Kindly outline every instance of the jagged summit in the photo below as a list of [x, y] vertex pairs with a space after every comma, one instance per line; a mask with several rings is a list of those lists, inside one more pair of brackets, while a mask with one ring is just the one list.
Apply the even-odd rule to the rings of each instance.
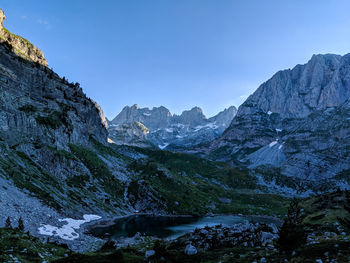
[[[142, 147], [151, 145], [155, 145], [162, 149], [169, 149], [170, 145], [176, 145], [176, 147], [188, 147], [201, 143], [210, 141], [222, 134], [230, 124], [238, 109], [233, 106], [208, 119], [204, 114], [201, 108], [196, 106], [189, 110], [185, 110], [179, 115], [173, 114], [163, 106], [150, 108], [139, 108], [136, 104], [132, 106], [127, 106], [110, 122], [109, 135], [112, 140], [119, 144], [138, 145]], [[140, 133], [138, 126], [134, 123], [141, 123], [150, 131], [146, 134]]]
[[[343, 187], [337, 178], [341, 176], [341, 172], [350, 168], [349, 148], [350, 120], [350, 112], [347, 106], [350, 99], [350, 54], [342, 56], [331, 54], [315, 55], [305, 64], [296, 66], [292, 69], [277, 72], [273, 77], [264, 83], [240, 106], [237, 114], [224, 134], [212, 142], [209, 148], [210, 154], [216, 159], [237, 161], [241, 163], [248, 163], [251, 168], [266, 166], [271, 166], [278, 169], [282, 174], [293, 178], [300, 177], [304, 181], [313, 180], [312, 185], [319, 187], [323, 184], [328, 187], [333, 183]], [[331, 184], [329, 179], [333, 180]]]
[[250, 114], [260, 110], [266, 112], [277, 113], [284, 117], [305, 117], [315, 110], [319, 110], [339, 105], [350, 97], [350, 89], [348, 75], [350, 68], [349, 63], [350, 55], [343, 56], [330, 54], [324, 55], [315, 55], [305, 64], [296, 66], [292, 69], [285, 70], [277, 72], [273, 77], [261, 85], [240, 107], [237, 114], [238, 116]]
[[12, 49], [17, 55], [29, 60], [40, 63], [41, 64], [48, 67], [48, 63], [44, 56], [43, 52], [39, 49], [36, 47], [26, 39], [20, 36], [14, 34], [9, 31], [5, 28], [3, 24], [6, 17], [2, 9], [0, 9], [0, 43], [2, 42], [6, 42]]

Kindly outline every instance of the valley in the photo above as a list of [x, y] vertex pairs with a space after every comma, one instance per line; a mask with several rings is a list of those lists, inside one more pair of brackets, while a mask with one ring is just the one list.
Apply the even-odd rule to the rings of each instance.
[[[259, 262], [349, 262], [350, 228], [350, 147], [350, 55], [315, 55], [305, 64], [279, 72], [263, 84], [237, 109], [233, 105], [209, 119], [198, 106], [174, 115], [166, 107], [141, 108], [137, 105], [127, 106], [113, 120], [107, 120], [100, 105], [86, 95], [78, 82], [70, 82], [50, 69], [42, 51], [25, 39], [9, 32], [3, 25], [5, 16], [0, 9], [0, 258], [1, 262]], [[181, 228], [178, 232], [168, 227]]]

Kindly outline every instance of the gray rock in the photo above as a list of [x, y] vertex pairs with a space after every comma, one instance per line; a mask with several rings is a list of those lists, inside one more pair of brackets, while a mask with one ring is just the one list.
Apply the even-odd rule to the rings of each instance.
[[3, 24], [6, 17], [3, 11], [3, 10], [0, 9], [0, 42], [4, 44], [4, 42], [13, 47], [13, 50], [17, 55], [30, 60], [34, 62], [37, 62], [45, 66], [49, 66], [44, 56], [43, 52], [32, 44], [27, 40], [14, 34], [13, 34], [6, 29], [5, 28]]
[[264, 83], [239, 107], [238, 112], [231, 124], [224, 134], [212, 142], [209, 148], [195, 149], [206, 154], [209, 158], [222, 161], [231, 161], [237, 164], [247, 166], [258, 175], [273, 174], [290, 177], [288, 186], [281, 184], [281, 179], [262, 183], [269, 191], [285, 193], [289, 192], [294, 194], [290, 187], [303, 194], [339, 188], [344, 189], [350, 188], [349, 183], [341, 177], [341, 172], [350, 169], [350, 157], [347, 150], [350, 145], [350, 55], [341, 56], [328, 54], [326, 55], [314, 55], [306, 65], [298, 65], [294, 68], [278, 72], [269, 80]]
[[145, 253], [145, 258], [147, 259], [151, 257], [155, 256], [156, 253], [155, 250], [147, 250]]
[[[199, 107], [195, 107], [190, 110], [184, 112], [180, 115], [172, 115], [169, 110], [162, 106], [158, 108], [154, 107], [153, 109], [143, 108], [139, 108], [137, 104], [131, 107], [127, 106], [109, 123], [109, 137], [117, 144], [132, 145], [142, 147], [150, 147], [154, 146], [161, 149], [180, 150], [186, 149], [198, 144], [211, 141], [221, 135], [231, 122], [236, 112], [236, 108], [232, 106], [211, 118], [207, 119]], [[149, 132], [140, 134], [139, 128], [134, 123], [139, 123], [145, 127]]]
[[193, 255], [197, 254], [197, 250], [194, 246], [189, 244], [189, 246], [188, 244], [185, 248], [185, 254], [188, 255]]

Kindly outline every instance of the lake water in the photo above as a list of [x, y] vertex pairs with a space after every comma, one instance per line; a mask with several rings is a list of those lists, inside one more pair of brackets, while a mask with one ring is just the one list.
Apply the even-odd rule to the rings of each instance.
[[235, 224], [244, 222], [246, 219], [250, 222], [271, 223], [278, 224], [278, 220], [267, 218], [228, 215], [196, 218], [194, 217], [178, 217], [164, 216], [142, 215], [134, 215], [114, 220], [116, 221], [105, 226], [101, 225], [96, 226], [89, 229], [89, 233], [97, 237], [102, 237], [111, 236], [114, 240], [123, 237], [132, 237], [138, 232], [143, 233], [149, 236], [155, 236], [161, 238], [176, 238], [187, 233], [192, 231], [197, 228], [202, 228], [206, 226], [214, 226], [220, 224], [224, 226], [230, 226]]

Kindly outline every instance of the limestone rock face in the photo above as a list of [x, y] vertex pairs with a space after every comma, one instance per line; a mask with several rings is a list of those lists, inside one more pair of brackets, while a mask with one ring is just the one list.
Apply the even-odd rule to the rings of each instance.
[[181, 115], [179, 116], [174, 115], [173, 122], [181, 123], [182, 124], [194, 126], [198, 125], [202, 125], [206, 122], [206, 118], [201, 108], [197, 107], [193, 107], [191, 110], [183, 111]]
[[3, 25], [5, 18], [6, 18], [4, 12], [0, 8], [0, 42], [3, 43], [5, 42], [17, 55], [22, 57], [26, 59], [29, 59], [33, 61], [41, 64], [48, 67], [48, 63], [45, 58], [43, 52], [27, 40], [23, 38], [8, 31]]
[[68, 83], [65, 79], [61, 79], [56, 73], [42, 65], [18, 56], [7, 42], [1, 42], [0, 49], [0, 132], [3, 137], [6, 137], [8, 142], [14, 142], [28, 139], [45, 141], [59, 148], [67, 148], [69, 143], [85, 143], [89, 141], [89, 137], [92, 136], [103, 143], [107, 143], [107, 124], [101, 108], [94, 102], [85, 96], [78, 84]]
[[264, 83], [239, 107], [238, 112], [228, 129], [217, 139], [212, 142], [208, 150], [203, 148], [211, 158], [246, 165], [254, 170], [258, 170], [262, 167], [270, 167], [274, 170], [273, 174], [281, 174], [294, 179], [298, 178], [303, 181], [304, 189], [299, 191], [305, 191], [312, 188], [325, 189], [331, 187], [350, 187], [348, 183], [340, 178], [342, 173], [350, 168], [350, 158], [348, 150], [350, 146], [350, 113], [349, 109], [350, 89], [350, 54], [342, 56], [328, 54], [326, 55], [314, 55], [306, 65], [298, 65], [291, 70], [286, 70], [276, 73], [271, 79]]
[[109, 130], [109, 138], [115, 143], [120, 145], [124, 145], [144, 147], [152, 147], [151, 143], [147, 141], [146, 137], [149, 133], [149, 131], [142, 123], [138, 122], [133, 122], [135, 123], [127, 123], [115, 126], [111, 126]]
[[0, 9], [0, 27], [3, 27], [3, 23], [6, 18], [6, 17], [2, 9]]
[[154, 129], [163, 128], [170, 124], [171, 115], [172, 116], [169, 110], [162, 106], [160, 107], [154, 107], [153, 109], [143, 108], [142, 109], [136, 104], [130, 107], [126, 105], [123, 109], [110, 123], [112, 125], [118, 125], [128, 123], [140, 122], [150, 129]]
[[[213, 140], [223, 133], [224, 130], [228, 127], [237, 111], [234, 106], [224, 110], [215, 116], [207, 119], [199, 107], [195, 107], [190, 110], [185, 111], [180, 115], [172, 115], [169, 110], [162, 106], [151, 109], [145, 108], [139, 108], [137, 104], [131, 107], [127, 106], [109, 123], [109, 137], [118, 144], [130, 144], [134, 145], [142, 147], [151, 147], [152, 145], [161, 149], [165, 149], [182, 150], [201, 143], [205, 143]], [[146, 134], [140, 134], [138, 125], [135, 126], [135, 123], [141, 123], [150, 131]], [[133, 128], [134, 130], [126, 131]], [[137, 135], [137, 141], [135, 137]]]
[[239, 109], [237, 116], [252, 114], [258, 111], [277, 113], [283, 118], [294, 117], [296, 118], [305, 117], [314, 111], [340, 105], [350, 96], [349, 81], [349, 73], [350, 67], [349, 63], [350, 55], [343, 56], [328, 54], [326, 55], [314, 55], [308, 63], [304, 65], [298, 65], [292, 69], [284, 70], [277, 73], [269, 80], [261, 85], [242, 105]]

